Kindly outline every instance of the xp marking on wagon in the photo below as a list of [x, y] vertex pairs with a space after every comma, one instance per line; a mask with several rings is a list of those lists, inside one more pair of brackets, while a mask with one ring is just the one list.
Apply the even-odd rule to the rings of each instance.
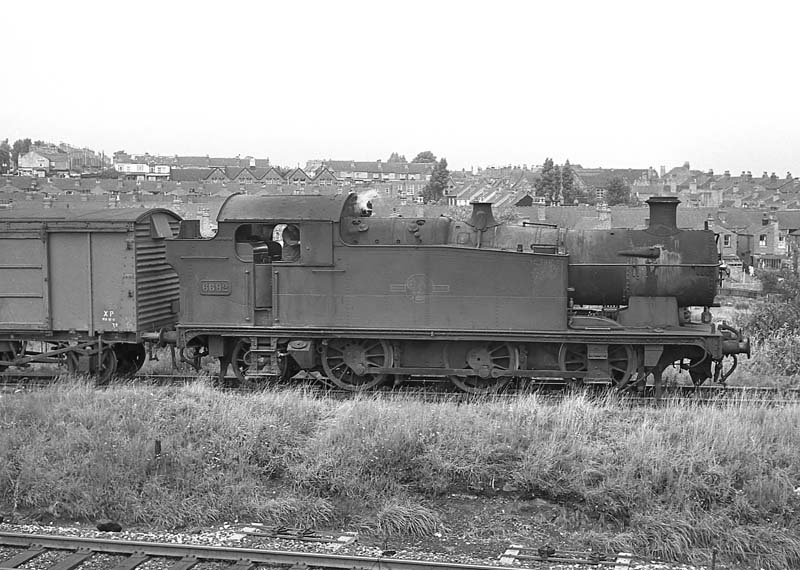
[[119, 324], [116, 317], [114, 309], [103, 309], [103, 315], [101, 319], [102, 321], [110, 324], [114, 329], [118, 328]]

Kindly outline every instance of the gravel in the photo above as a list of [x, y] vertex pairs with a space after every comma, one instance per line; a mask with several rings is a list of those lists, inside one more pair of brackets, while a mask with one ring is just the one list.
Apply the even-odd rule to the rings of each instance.
[[[315, 542], [251, 536], [248, 532], [263, 531], [265, 526], [227, 523], [217, 527], [199, 528], [186, 532], [127, 530], [120, 532], [103, 532], [89, 526], [75, 525], [57, 526], [29, 524], [14, 524], [3, 522], [0, 526], [0, 532], [52, 535], [207, 546], [218, 546], [301, 552], [311, 552], [372, 557], [383, 557], [383, 548], [361, 544], [356, 540], [347, 543], [343, 542], [346, 534], [318, 533], [322, 536], [331, 538], [331, 542]], [[499, 558], [502, 552], [498, 552], [496, 558], [482, 558], [457, 553], [457, 548], [451, 552], [432, 552], [411, 548], [395, 549], [390, 558], [471, 564], [500, 565]], [[113, 566], [120, 557], [107, 555], [95, 555], [77, 570], [104, 570]], [[44, 570], [60, 556], [57, 552], [47, 552], [22, 566], [20, 570]], [[703, 567], [658, 563], [634, 564], [629, 567], [635, 570], [703, 570]], [[613, 568], [613, 566], [592, 566], [572, 564], [547, 564], [531, 562], [528, 567], [545, 570], [557, 570], [597, 568]], [[172, 563], [165, 560], [153, 559], [142, 564], [137, 570], [164, 570]], [[10, 557], [16, 550], [0, 547], [0, 562]], [[199, 570], [217, 570], [223, 566], [214, 564], [203, 564], [195, 567]], [[509, 568], [521, 568], [518, 563]]]

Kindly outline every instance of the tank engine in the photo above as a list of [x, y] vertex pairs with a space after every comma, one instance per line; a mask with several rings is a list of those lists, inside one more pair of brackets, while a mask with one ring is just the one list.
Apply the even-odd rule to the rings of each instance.
[[[722, 382], [735, 366], [737, 353], [749, 353], [749, 343], [730, 327], [713, 325], [710, 312], [719, 280], [719, 257], [711, 230], [680, 230], [675, 223], [676, 198], [651, 198], [648, 228], [577, 231], [541, 226], [517, 226], [496, 222], [489, 204], [475, 204], [470, 220], [456, 221], [446, 218], [376, 218], [359, 206], [357, 195], [342, 196], [231, 196], [219, 211], [217, 235], [210, 239], [195, 237], [167, 240], [167, 259], [180, 276], [180, 312], [176, 340], [183, 349], [220, 358], [223, 376], [230, 362], [240, 382], [256, 382], [265, 378], [319, 372], [335, 385], [348, 390], [367, 390], [390, 380], [398, 382], [417, 377], [447, 379], [466, 392], [483, 393], [497, 390], [512, 380], [562, 378], [627, 386], [643, 383], [651, 373], [658, 387], [663, 369], [679, 361], [697, 385], [711, 377]], [[693, 321], [691, 307], [703, 307], [701, 320]], [[731, 357], [733, 365], [723, 372], [724, 358]]]

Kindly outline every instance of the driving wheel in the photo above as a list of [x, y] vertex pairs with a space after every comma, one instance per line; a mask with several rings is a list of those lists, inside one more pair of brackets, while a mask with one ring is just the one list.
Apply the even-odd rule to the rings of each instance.
[[517, 350], [509, 343], [497, 342], [454, 342], [445, 344], [443, 359], [446, 368], [458, 368], [469, 369], [475, 373], [464, 376], [450, 375], [449, 380], [462, 391], [474, 394], [488, 394], [496, 392], [502, 388], [511, 380], [512, 376], [499, 374], [518, 369], [519, 359]]
[[389, 375], [385, 373], [370, 372], [377, 368], [390, 368], [393, 364], [393, 353], [391, 347], [387, 342], [377, 339], [330, 339], [323, 345], [322, 356], [323, 367], [329, 381], [341, 389], [352, 391], [359, 391], [368, 390], [378, 386], [385, 382]]
[[[638, 364], [634, 348], [630, 345], [609, 345], [607, 350], [609, 371], [613, 385], [620, 388], [625, 386], [636, 372]], [[569, 372], [586, 372], [588, 368], [588, 350], [586, 344], [564, 344], [560, 345], [558, 357], [560, 371]]]

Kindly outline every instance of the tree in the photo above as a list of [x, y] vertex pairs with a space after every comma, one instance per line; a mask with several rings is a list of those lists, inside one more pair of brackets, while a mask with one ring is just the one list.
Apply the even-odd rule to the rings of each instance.
[[104, 179], [118, 179], [121, 173], [113, 168], [109, 168], [102, 171], [94, 177]]
[[407, 161], [404, 155], [401, 155], [396, 152], [393, 152], [389, 158], [387, 162], [390, 163], [407, 163]]
[[561, 185], [562, 203], [565, 205], [573, 205], [580, 200], [581, 194], [577, 188], [574, 172], [568, 158], [561, 169]]
[[12, 148], [12, 162], [15, 167], [18, 163], [19, 156], [23, 155], [29, 152], [32, 144], [30, 137], [25, 139], [19, 139], [14, 142]]
[[559, 192], [559, 185], [560, 171], [551, 158], [546, 158], [539, 178], [535, 181], [534, 186], [537, 196], [543, 196], [548, 202], [552, 203], [557, 200]]
[[447, 167], [447, 161], [443, 156], [436, 164], [432, 172], [430, 180], [423, 190], [423, 197], [426, 203], [437, 202], [441, 199], [448, 186], [450, 173]]
[[0, 174], [4, 174], [10, 171], [11, 165], [12, 147], [8, 144], [8, 139], [4, 139], [0, 144]]
[[435, 155], [431, 151], [427, 150], [419, 153], [412, 161], [412, 163], [435, 163], [437, 160]]
[[610, 206], [623, 204], [625, 205], [630, 204], [631, 199], [630, 188], [624, 179], [620, 177], [615, 177], [610, 180], [607, 188], [605, 194], [606, 203]]
[[561, 186], [562, 174], [560, 165], [554, 164], [553, 169], [554, 187], [552, 191], [548, 197], [548, 201], [552, 204], [561, 204], [562, 200], [562, 190]]

